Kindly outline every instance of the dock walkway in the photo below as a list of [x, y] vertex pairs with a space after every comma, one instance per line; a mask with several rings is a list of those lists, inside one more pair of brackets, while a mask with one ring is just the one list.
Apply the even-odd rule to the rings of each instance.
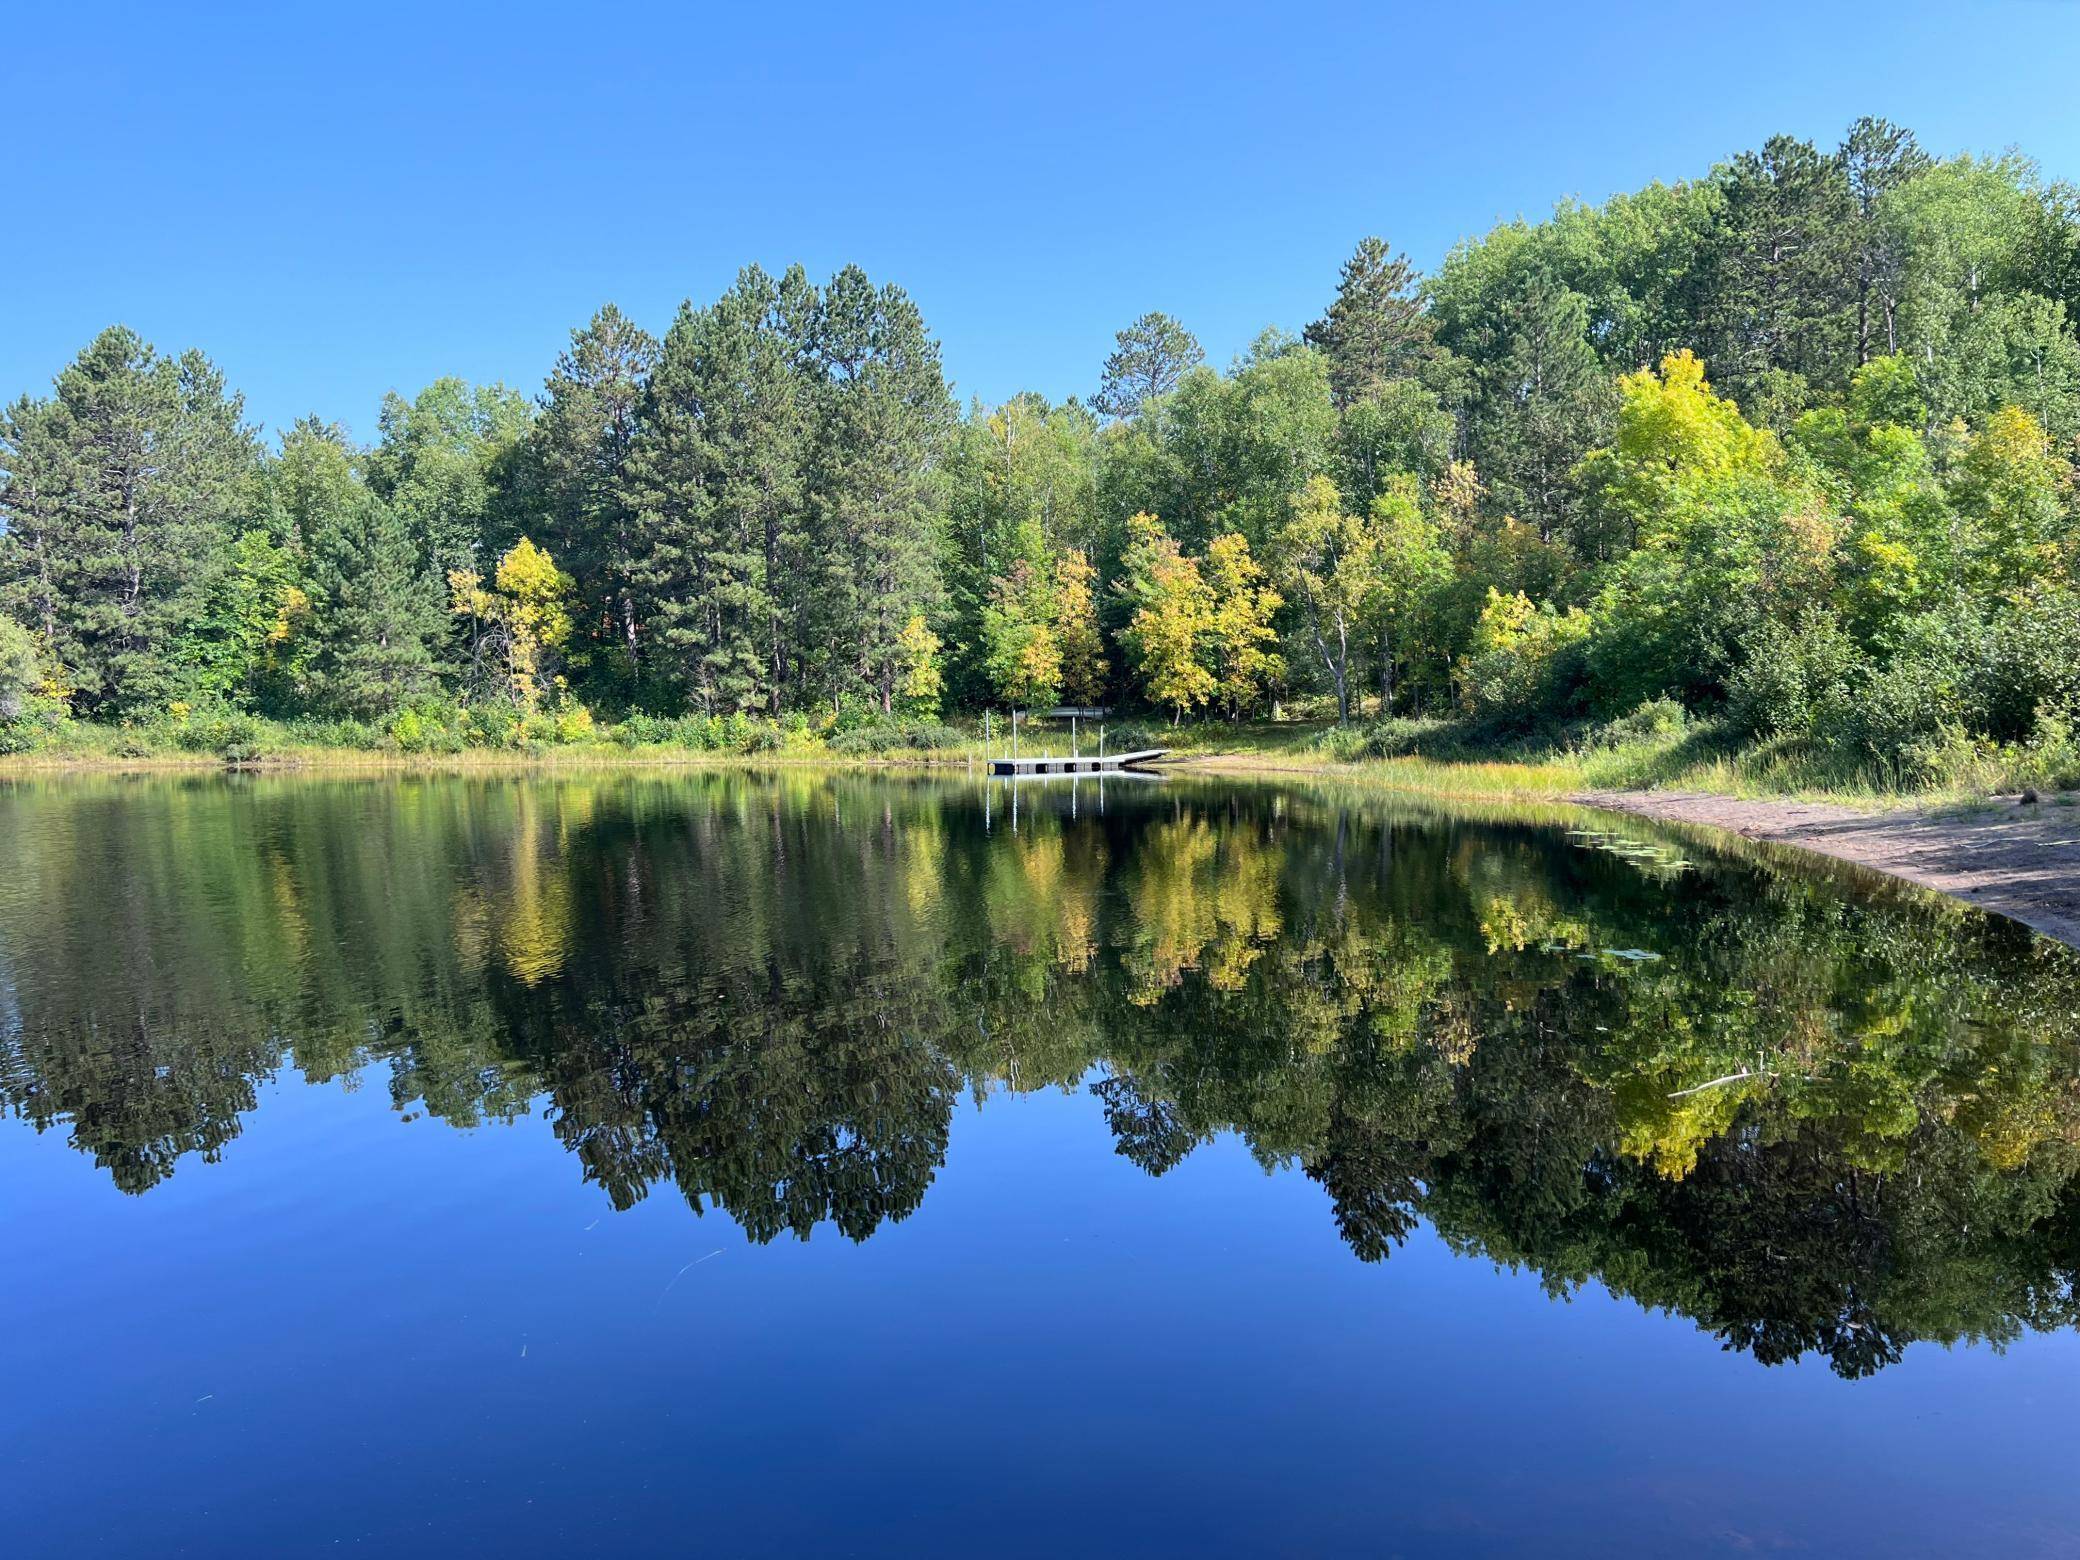
[[1073, 756], [1065, 755], [1010, 758], [993, 758], [988, 761], [988, 772], [993, 775], [1024, 776], [1046, 774], [1076, 774], [1113, 772], [1129, 766], [1148, 763], [1166, 756], [1166, 749], [1148, 749], [1119, 754]]

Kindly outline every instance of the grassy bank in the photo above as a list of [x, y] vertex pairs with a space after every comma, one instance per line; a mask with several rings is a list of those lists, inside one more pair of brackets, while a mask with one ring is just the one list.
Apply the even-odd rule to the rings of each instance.
[[1890, 764], [1856, 760], [1803, 741], [1746, 741], [1719, 722], [1690, 722], [1674, 704], [1651, 705], [1627, 720], [1531, 735], [1496, 735], [1450, 720], [1388, 720], [1338, 728], [1329, 723], [1197, 724], [1161, 731], [1159, 740], [1190, 761], [1209, 768], [1338, 773], [1429, 795], [1553, 797], [1592, 791], [1685, 790], [1748, 798], [1794, 798], [1874, 805], [1961, 801], [2030, 789], [2050, 792], [2080, 788], [2080, 750], [2060, 731], [2035, 744], [1998, 746], [1959, 739]]
[[[1793, 797], [1870, 804], [1962, 800], [2031, 788], [2049, 792], [2080, 787], [2080, 753], [2068, 739], [2004, 748], [1964, 742], [1918, 755], [1913, 766], [1860, 764], [1800, 743], [1743, 743], [1718, 724], [1687, 721], [1673, 705], [1602, 726], [1531, 736], [1496, 736], [1450, 721], [1388, 720], [1338, 727], [1331, 721], [1107, 723], [1108, 750], [1160, 746], [1192, 766], [1225, 771], [1322, 773], [1434, 796], [1553, 798], [1586, 791], [1673, 789], [1742, 797]], [[639, 765], [820, 763], [967, 768], [1006, 751], [1003, 723], [896, 720], [820, 724], [800, 715], [780, 720], [634, 717], [618, 723], [504, 718], [454, 710], [402, 716], [385, 725], [269, 721], [237, 712], [187, 712], [145, 725], [113, 727], [66, 721], [39, 729], [0, 758], [0, 774], [77, 769], [208, 769], [226, 767], [451, 771]], [[1022, 726], [1022, 753], [1068, 752], [1071, 733], [1036, 722]], [[1094, 733], [1078, 734], [1083, 752], [1095, 749]]]

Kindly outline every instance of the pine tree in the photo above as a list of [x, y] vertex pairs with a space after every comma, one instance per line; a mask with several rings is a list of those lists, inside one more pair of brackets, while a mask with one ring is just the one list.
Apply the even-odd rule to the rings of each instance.
[[1204, 362], [1205, 352], [1194, 335], [1172, 317], [1159, 311], [1145, 314], [1116, 334], [1114, 351], [1106, 358], [1100, 388], [1090, 403], [1103, 414], [1121, 420], [1133, 418], [1150, 401], [1174, 391], [1190, 369]]
[[384, 716], [436, 687], [437, 654], [447, 632], [441, 590], [401, 517], [362, 481], [356, 455], [336, 430], [305, 418], [284, 435], [282, 453], [268, 471], [277, 504], [308, 558], [311, 700], [317, 707], [362, 720]]
[[1742, 153], [1719, 177], [1723, 209], [1706, 264], [1706, 306], [1700, 329], [1711, 374], [1757, 417], [1789, 396], [1795, 413], [1808, 390], [1843, 390], [1853, 365], [1858, 230], [1856, 202], [1842, 161], [1790, 136], [1775, 136], [1758, 152]]
[[71, 486], [72, 457], [62, 441], [62, 409], [53, 401], [24, 396], [8, 409], [0, 423], [0, 606], [36, 632], [46, 651], [62, 654], [61, 619], [68, 593], [74, 589], [76, 558], [69, 547], [73, 517], [64, 497]]
[[[1880, 220], [1879, 205], [1887, 195], [1928, 169], [1932, 161], [1919, 147], [1912, 132], [1881, 118], [1863, 117], [1852, 126], [1839, 154], [1856, 208], [1856, 352], [1858, 364], [1898, 351], [1897, 304], [1904, 256], [1895, 232]], [[1883, 318], [1882, 344], [1878, 344], [1878, 324], [1874, 312]]]
[[1431, 333], [1416, 286], [1416, 273], [1405, 256], [1393, 253], [1384, 240], [1367, 236], [1342, 268], [1337, 293], [1324, 318], [1306, 327], [1305, 340], [1329, 359], [1332, 392], [1340, 409], [1372, 395], [1391, 380], [1411, 375], [1431, 349]]
[[780, 707], [798, 651], [792, 632], [793, 583], [809, 573], [805, 515], [805, 396], [798, 354], [800, 298], [754, 265], [741, 273], [732, 289], [706, 310], [683, 305], [663, 343], [625, 463], [623, 502], [633, 517], [635, 550], [630, 579], [650, 607], [647, 676], [670, 686], [685, 702], [710, 713]]
[[1500, 508], [1536, 527], [1541, 538], [1566, 534], [1577, 502], [1573, 474], [1584, 454], [1608, 440], [1615, 414], [1615, 395], [1588, 339], [1588, 304], [1582, 296], [1540, 280], [1501, 307], [1492, 326], [1492, 344], [1484, 343], [1480, 399], [1470, 424], [1471, 453]]
[[526, 444], [525, 477], [534, 528], [573, 578], [580, 607], [579, 631], [587, 640], [614, 647], [631, 674], [640, 667], [639, 614], [632, 566], [635, 558], [634, 519], [626, 503], [625, 465], [635, 437], [644, 386], [657, 361], [658, 341], [608, 303], [576, 332], [550, 375]]
[[163, 358], [131, 331], [118, 327], [103, 332], [58, 378], [51, 403], [20, 402], [7, 417], [6, 480], [0, 493], [0, 601], [39, 627], [81, 714], [124, 717], [163, 707], [188, 689], [190, 677], [177, 652], [181, 630], [196, 614], [208, 573], [240, 507], [252, 504], [256, 448], [238, 397], [227, 392], [221, 373], [199, 352]]
[[810, 476], [816, 569], [794, 576], [807, 589], [796, 610], [819, 648], [824, 687], [833, 698], [854, 692], [891, 711], [902, 670], [901, 632], [912, 613], [938, 606], [939, 499], [932, 472], [953, 425], [954, 410], [934, 343], [915, 304], [897, 287], [875, 288], [858, 267], [847, 267], [832, 278], [816, 300], [806, 344], [813, 374], [808, 390], [814, 418]]

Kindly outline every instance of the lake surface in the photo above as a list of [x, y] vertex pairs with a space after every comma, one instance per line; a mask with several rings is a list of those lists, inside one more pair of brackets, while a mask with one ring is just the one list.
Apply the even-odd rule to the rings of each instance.
[[0, 784], [0, 1545], [10, 1555], [589, 1554], [2070, 1554], [2079, 1549], [2080, 958], [2011, 924], [1905, 890], [1582, 814], [1450, 813], [1332, 789], [1157, 781], [1002, 786], [793, 771], [777, 775], [620, 773], [547, 779], [65, 779]]

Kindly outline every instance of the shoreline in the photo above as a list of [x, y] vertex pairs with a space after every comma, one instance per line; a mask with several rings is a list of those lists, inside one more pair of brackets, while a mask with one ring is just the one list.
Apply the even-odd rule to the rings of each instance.
[[1882, 810], [1825, 802], [1741, 799], [1693, 791], [1580, 792], [1568, 799], [1582, 806], [1664, 822], [1722, 830], [1749, 840], [1790, 847], [1878, 872], [2019, 922], [2067, 946], [2080, 949], [2080, 808], [2054, 801], [2024, 803], [2010, 796], [1963, 805], [1913, 806]]

